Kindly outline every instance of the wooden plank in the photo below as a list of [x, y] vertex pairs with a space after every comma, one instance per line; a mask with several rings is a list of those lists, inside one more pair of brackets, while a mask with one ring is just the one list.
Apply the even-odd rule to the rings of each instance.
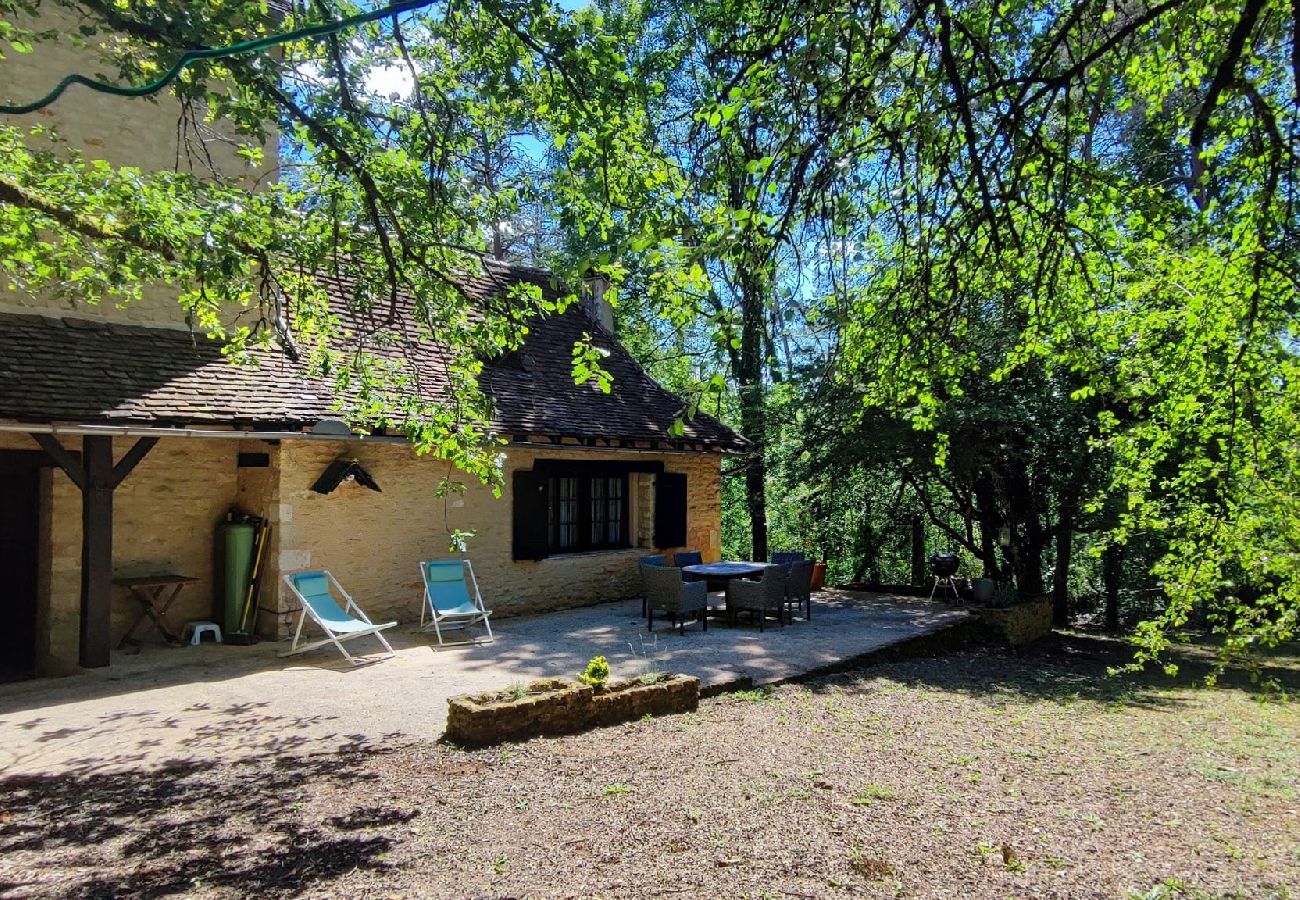
[[81, 604], [79, 659], [81, 667], [91, 668], [107, 666], [110, 660], [111, 629], [113, 487], [113, 457], [111, 436], [84, 436], [83, 441], [83, 457], [85, 469], [85, 484], [83, 488], [83, 528]]
[[112, 485], [114, 489], [123, 482], [135, 467], [150, 451], [157, 444], [159, 437], [141, 437], [112, 469]]
[[46, 433], [32, 433], [32, 437], [53, 461], [58, 465], [81, 490], [86, 490], [86, 473], [82, 464], [75, 459], [73, 455], [68, 452], [54, 435]]

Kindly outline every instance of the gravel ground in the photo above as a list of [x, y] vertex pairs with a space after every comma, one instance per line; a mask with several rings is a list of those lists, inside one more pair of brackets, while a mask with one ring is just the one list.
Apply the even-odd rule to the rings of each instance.
[[[637, 897], [1009, 896], [1034, 897], [1288, 897], [1300, 884], [1300, 703], [1263, 697], [1240, 678], [1211, 691], [1195, 684], [1195, 659], [1182, 680], [1104, 677], [1117, 648], [1106, 641], [1069, 635], [1023, 657], [984, 651], [898, 663], [703, 702], [700, 711], [577, 736], [469, 752], [428, 742], [369, 752], [211, 762], [172, 770], [0, 781], [0, 892], [7, 896], [214, 896]], [[1278, 655], [1268, 665], [1294, 695], [1300, 686], [1300, 659]]]

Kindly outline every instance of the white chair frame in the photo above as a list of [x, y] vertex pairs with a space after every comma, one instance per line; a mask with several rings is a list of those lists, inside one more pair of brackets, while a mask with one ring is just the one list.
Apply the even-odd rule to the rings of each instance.
[[[395, 652], [382, 633], [386, 629], [396, 627], [396, 621], [375, 625], [360, 608], [328, 569], [302, 569], [284, 573], [282, 580], [291, 593], [297, 598], [301, 606], [290, 649], [279, 654], [281, 658], [306, 652], [331, 644], [335, 646], [351, 665], [360, 665], [374, 660], [353, 658], [344, 645], [345, 641], [370, 635], [376, 636], [387, 652], [386, 659], [394, 656]], [[306, 572], [318, 572], [324, 575], [346, 602], [343, 608], [345, 613], [372, 627], [343, 633], [334, 632], [319, 617], [292, 582], [291, 577]], [[299, 645], [304, 622], [309, 614], [328, 636], [321, 640]]]
[[[420, 576], [424, 591], [420, 622], [421, 630], [427, 633], [431, 626], [437, 637], [439, 646], [445, 646], [440, 623], [447, 622], [446, 630], [460, 630], [482, 621], [487, 631], [487, 640], [473, 640], [472, 643], [490, 643], [494, 641], [489, 619], [493, 611], [486, 610], [479, 589], [470, 560], [460, 560], [464, 575], [468, 576], [469, 585], [472, 589], [472, 599], [477, 608], [477, 612], [470, 614], [440, 614], [431, 598], [425, 568], [427, 562], [445, 562], [441, 560], [420, 561]], [[426, 612], [431, 620], [429, 625], [425, 625]]]

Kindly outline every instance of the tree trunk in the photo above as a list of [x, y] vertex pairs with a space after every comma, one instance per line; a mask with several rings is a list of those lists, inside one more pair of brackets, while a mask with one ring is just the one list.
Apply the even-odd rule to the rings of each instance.
[[911, 581], [914, 586], [920, 587], [925, 585], [927, 578], [925, 535], [924, 523], [921, 515], [913, 516], [911, 524]]
[[1072, 511], [1063, 510], [1056, 533], [1056, 556], [1053, 577], [1053, 624], [1059, 626], [1069, 625], [1070, 611], [1068, 589], [1068, 578], [1072, 555], [1072, 548], [1074, 532]]
[[739, 392], [742, 432], [755, 446], [746, 472], [747, 506], [751, 524], [753, 561], [766, 561], [768, 557], [765, 487], [766, 466], [765, 461], [766, 444], [765, 385], [763, 380], [764, 302], [763, 280], [755, 273], [741, 273], [739, 280], [742, 311], [741, 345], [738, 356], [736, 373]]
[[881, 535], [873, 524], [875, 513], [872, 493], [868, 489], [864, 498], [860, 526], [858, 545], [860, 560], [853, 580], [858, 581], [865, 580], [876, 585], [881, 582], [880, 564], [880, 543]]
[[1002, 570], [998, 563], [996, 536], [997, 530], [1002, 520], [996, 498], [996, 491], [990, 476], [982, 473], [975, 480], [972, 486], [975, 503], [975, 515], [979, 530], [979, 540], [982, 553], [983, 577], [997, 581], [1003, 578]]
[[1105, 603], [1105, 628], [1108, 633], [1116, 634], [1120, 631], [1119, 610], [1119, 597], [1123, 566], [1124, 547], [1117, 545], [1110, 545], [1103, 551], [1102, 562]]

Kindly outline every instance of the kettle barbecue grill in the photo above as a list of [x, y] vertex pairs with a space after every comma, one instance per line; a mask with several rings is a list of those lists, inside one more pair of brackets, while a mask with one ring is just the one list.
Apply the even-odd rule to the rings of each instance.
[[950, 592], [954, 602], [960, 602], [961, 598], [955, 577], [960, 565], [960, 559], [957, 555], [950, 552], [935, 553], [929, 559], [934, 580], [930, 597], [932, 601], [941, 585], [946, 593]]

